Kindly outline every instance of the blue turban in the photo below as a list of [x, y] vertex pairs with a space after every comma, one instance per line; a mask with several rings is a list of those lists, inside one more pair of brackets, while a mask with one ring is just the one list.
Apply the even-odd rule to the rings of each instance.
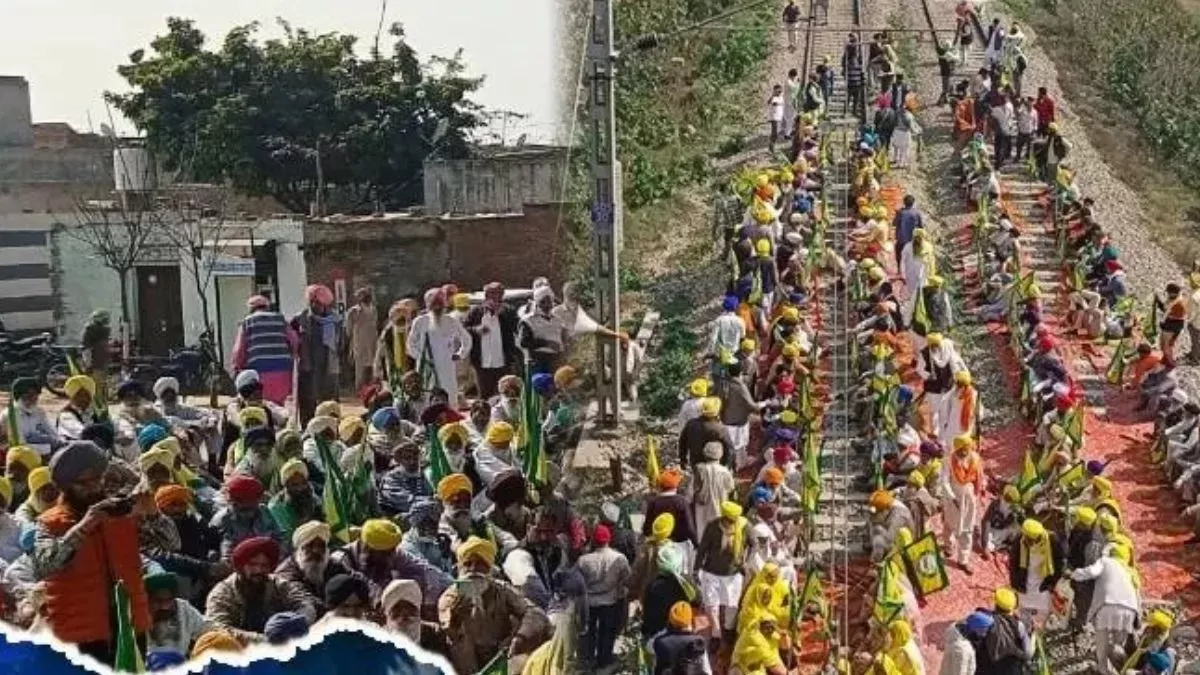
[[1146, 661], [1146, 666], [1150, 667], [1154, 672], [1160, 674], [1168, 672], [1172, 665], [1172, 660], [1169, 654], [1161, 649], [1148, 654]]
[[32, 523], [22, 523], [18, 541], [20, 549], [27, 554], [31, 554], [34, 549], [36, 537], [36, 526]]
[[797, 439], [797, 433], [795, 429], [786, 426], [784, 427], [780, 427], [774, 430], [774, 438], [778, 441], [786, 443], [794, 443]]
[[152, 446], [168, 437], [169, 433], [162, 425], [151, 423], [142, 427], [137, 436], [137, 441], [142, 452], [148, 451]]
[[745, 277], [739, 278], [735, 284], [735, 295], [740, 299], [744, 299], [748, 298], [753, 288], [753, 281], [749, 276]]
[[389, 424], [393, 424], [400, 421], [400, 417], [398, 412], [394, 406], [387, 406], [381, 408], [374, 413], [371, 418], [371, 424], [375, 429], [384, 430]]
[[994, 624], [994, 618], [991, 614], [984, 611], [975, 611], [966, 618], [964, 625], [969, 636], [980, 637], [984, 637]]
[[152, 672], [167, 670], [174, 667], [182, 665], [186, 662], [186, 657], [181, 653], [177, 651], [168, 649], [158, 649], [147, 652], [145, 664], [147, 669]]
[[727, 295], [723, 298], [722, 307], [723, 311], [728, 312], [736, 311], [740, 303], [739, 298], [734, 295]]
[[264, 629], [264, 634], [270, 644], [277, 645], [285, 643], [291, 640], [301, 638], [308, 634], [309, 630], [308, 620], [302, 615], [294, 612], [282, 612], [273, 615], [267, 620]]
[[798, 292], [794, 292], [790, 294], [789, 293], [788, 298], [789, 302], [796, 306], [803, 305], [807, 301], [807, 297], [804, 293]]
[[804, 214], [811, 212], [812, 208], [812, 202], [807, 199], [797, 199], [795, 202], [793, 212]]
[[1085, 466], [1087, 472], [1093, 476], [1100, 476], [1103, 472], [1106, 466], [1105, 462], [1094, 460], [1089, 460]]
[[531, 381], [534, 391], [543, 396], [548, 396], [552, 394], [554, 390], [554, 378], [552, 374], [548, 373], [539, 373], [532, 376]]
[[752, 506], [754, 506], [771, 501], [771, 492], [766, 486], [759, 485], [750, 493], [750, 502]]
[[899, 403], [908, 403], [912, 401], [913, 397], [913, 389], [907, 385], [901, 385], [898, 389], [897, 395]]

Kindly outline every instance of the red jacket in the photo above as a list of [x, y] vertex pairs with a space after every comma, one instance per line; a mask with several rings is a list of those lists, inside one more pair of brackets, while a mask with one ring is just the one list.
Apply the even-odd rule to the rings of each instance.
[[[143, 581], [137, 522], [133, 516], [106, 519], [94, 532], [85, 538], [69, 563], [45, 579], [46, 588], [45, 611], [50, 627], [57, 638], [67, 643], [110, 642], [115, 639], [115, 629], [110, 624], [110, 608], [116, 581], [123, 581], [131, 600], [134, 628], [139, 632], [146, 632], [151, 624], [148, 600]], [[68, 507], [60, 503], [40, 516], [39, 523], [55, 536], [62, 536], [80, 520]]]
[[1037, 112], [1039, 125], [1046, 125], [1055, 121], [1056, 106], [1054, 100], [1048, 96], [1037, 100], [1034, 102], [1034, 108]]

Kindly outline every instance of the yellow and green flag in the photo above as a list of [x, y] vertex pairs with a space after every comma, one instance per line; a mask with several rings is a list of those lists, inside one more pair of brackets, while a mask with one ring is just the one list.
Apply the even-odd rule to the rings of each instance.
[[1156, 342], [1158, 337], [1158, 310], [1159, 304], [1157, 298], [1155, 296], [1151, 300], [1151, 306], [1150, 315], [1143, 329], [1143, 336], [1146, 341], [1150, 343]]
[[821, 443], [819, 433], [816, 429], [809, 429], [805, 439], [803, 463], [802, 505], [806, 513], [816, 513], [818, 507], [821, 491], [820, 457], [821, 449]]
[[1021, 473], [1015, 485], [1023, 498], [1030, 490], [1041, 482], [1041, 478], [1030, 448], [1027, 448], [1023, 457]]
[[1068, 412], [1064, 421], [1064, 428], [1067, 436], [1073, 442], [1073, 446], [1077, 451], [1081, 449], [1084, 435], [1084, 423], [1082, 406], [1076, 405]]
[[923, 598], [945, 589], [948, 585], [949, 581], [943, 557], [934, 534], [930, 532], [905, 548], [903, 552], [904, 557], [915, 577], [916, 586], [914, 590]]
[[1126, 356], [1127, 346], [1126, 341], [1123, 337], [1118, 343], [1115, 349], [1111, 360], [1105, 372], [1105, 378], [1108, 383], [1112, 385], [1119, 385], [1123, 382], [1126, 364]]
[[1081, 461], [1075, 464], [1061, 475], [1058, 480], [1058, 484], [1068, 495], [1076, 495], [1089, 485], [1091, 480], [1090, 475], [1087, 473], [1085, 463]]
[[503, 649], [479, 671], [476, 675], [509, 675], [509, 667], [507, 651]]
[[113, 667], [116, 672], [138, 673], [145, 672], [145, 667], [143, 657], [138, 646], [136, 632], [132, 617], [132, 609], [130, 596], [123, 582], [118, 581], [115, 585], [113, 591], [114, 615], [116, 620], [115, 641], [116, 652]]
[[888, 625], [900, 612], [904, 607], [903, 595], [901, 585], [890, 560], [885, 560], [880, 566], [878, 583], [873, 610], [873, 618], [881, 625]]
[[15, 396], [10, 392], [6, 413], [6, 435], [7, 447], [11, 448], [22, 445], [22, 438], [18, 424], [18, 414], [15, 403]]
[[647, 436], [646, 443], [646, 472], [649, 483], [652, 490], [657, 489], [658, 480], [661, 473], [661, 468], [658, 453], [658, 441], [653, 435]]

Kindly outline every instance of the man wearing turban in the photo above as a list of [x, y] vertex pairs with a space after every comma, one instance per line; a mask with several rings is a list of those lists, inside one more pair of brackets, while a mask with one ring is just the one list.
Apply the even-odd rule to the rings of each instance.
[[301, 424], [306, 423], [313, 415], [318, 402], [337, 398], [343, 335], [342, 317], [335, 312], [333, 293], [324, 285], [311, 285], [306, 292], [308, 307], [291, 320], [290, 325], [299, 337], [298, 359], [297, 400]]
[[452, 574], [454, 570], [454, 557], [449, 536], [439, 532], [439, 524], [443, 511], [442, 503], [431, 497], [421, 497], [414, 500], [406, 516], [408, 527], [401, 540], [401, 548], [411, 555], [422, 558], [444, 573]]
[[472, 535], [489, 539], [498, 545], [502, 553], [506, 554], [518, 546], [518, 541], [513, 535], [493, 525], [485, 518], [475, 512], [472, 507], [475, 491], [471, 481], [465, 474], [457, 473], [444, 477], [437, 486], [437, 496], [444, 506], [437, 530], [449, 540], [451, 549], [455, 549]]
[[203, 615], [186, 599], [179, 597], [180, 585], [178, 577], [168, 572], [161, 572], [146, 576], [144, 582], [149, 601], [152, 624], [147, 637], [147, 650], [171, 650], [181, 653], [186, 653], [193, 642], [210, 628]]
[[653, 531], [653, 522], [660, 514], [669, 513], [674, 519], [675, 527], [669, 538], [685, 551], [685, 569], [689, 569], [695, 547], [700, 538], [693, 518], [692, 505], [689, 499], [677, 492], [683, 476], [678, 468], [670, 467], [660, 473], [657, 486], [659, 493], [648, 500], [642, 532], [643, 536], [650, 536]]
[[724, 632], [724, 639], [732, 644], [732, 633], [736, 624], [737, 610], [743, 585], [742, 568], [746, 561], [750, 542], [750, 527], [740, 505], [730, 501], [722, 502], [719, 518], [709, 523], [704, 532], [696, 553], [696, 564], [704, 605], [709, 615], [717, 621]]
[[[11, 386], [11, 394], [16, 403], [1, 414], [5, 430], [16, 428], [20, 442], [35, 449], [44, 459], [48, 459], [52, 449], [59, 441], [55, 425], [51, 423], [45, 411], [41, 409], [38, 403], [41, 387], [38, 381], [32, 378], [21, 377], [14, 380]], [[15, 414], [15, 419], [10, 419], [11, 414]]]
[[706, 640], [695, 632], [693, 623], [694, 613], [692, 605], [684, 601], [680, 601], [671, 606], [668, 613], [668, 622], [666, 631], [655, 636], [651, 643], [651, 649], [654, 655], [654, 675], [668, 675], [682, 667], [684, 672], [712, 672], [709, 665]]
[[303, 460], [294, 458], [284, 463], [278, 472], [278, 482], [283, 488], [268, 501], [268, 510], [277, 525], [284, 540], [291, 540], [293, 531], [301, 524], [324, 518], [323, 508], [310, 482], [308, 468]]
[[584, 658], [603, 670], [613, 664], [613, 652], [618, 635], [628, 612], [628, 606], [623, 602], [626, 591], [626, 584], [631, 574], [630, 563], [623, 555], [611, 547], [612, 532], [605, 524], [597, 524], [592, 535], [593, 551], [580, 557], [577, 564], [586, 585], [588, 617], [587, 631], [590, 637], [585, 648]]
[[363, 523], [359, 539], [335, 552], [331, 558], [352, 571], [362, 575], [368, 580], [372, 599], [377, 601], [384, 587], [394, 579], [410, 579], [419, 582], [427, 592], [428, 604], [431, 609], [439, 593], [452, 583], [452, 578], [421, 557], [412, 554], [400, 547], [402, 533], [399, 527], [391, 521], [383, 519], [372, 519]]
[[899, 534], [901, 529], [907, 529], [911, 532], [914, 525], [911, 513], [906, 505], [887, 490], [880, 489], [871, 494], [868, 501], [868, 509], [870, 513], [871, 533], [871, 550], [872, 560], [879, 561], [890, 551]]
[[492, 541], [478, 537], [471, 537], [459, 545], [456, 553], [459, 567], [459, 580], [441, 594], [437, 602], [439, 623], [450, 646], [448, 658], [458, 673], [474, 673], [490, 662], [506, 644], [509, 657], [530, 653], [546, 639], [548, 621], [542, 612], [531, 605], [511, 586], [499, 583], [491, 575], [498, 551]]
[[484, 302], [470, 309], [467, 313], [463, 326], [474, 336], [469, 358], [474, 369], [480, 398], [487, 400], [496, 395], [499, 378], [513, 372], [520, 356], [515, 340], [517, 334], [519, 321], [515, 311], [503, 302], [505, 291], [504, 286], [496, 281], [484, 286]]
[[[197, 437], [200, 443], [208, 447], [211, 454], [218, 451], [219, 436], [217, 430], [219, 416], [211, 409], [188, 405], [180, 400], [180, 385], [175, 377], [160, 377], [154, 384], [152, 389], [155, 399], [154, 408], [175, 428], [186, 429]], [[196, 453], [194, 460], [198, 460], [198, 453]]]
[[61, 441], [80, 440], [83, 429], [97, 421], [97, 413], [94, 402], [97, 386], [95, 381], [88, 375], [75, 375], [68, 378], [64, 385], [64, 392], [68, 399], [67, 403], [58, 414], [56, 422], [56, 431]]
[[10, 512], [10, 507], [13, 497], [13, 487], [8, 478], [0, 476], [0, 563], [8, 564], [21, 555], [19, 543], [21, 524]]
[[77, 644], [83, 652], [108, 665], [114, 664], [116, 627], [109, 612], [113, 582], [122, 581], [130, 595], [133, 626], [140, 632], [148, 631], [151, 622], [146, 592], [142, 580], [142, 563], [139, 550], [138, 523], [140, 517], [154, 512], [154, 506], [148, 493], [123, 499], [105, 497], [103, 475], [109, 464], [108, 454], [91, 442], [78, 441], [69, 444], [55, 455], [49, 466], [51, 479], [63, 494], [58, 503], [39, 516], [32, 560], [35, 577], [45, 584], [44, 614], [49, 628], [62, 641]]
[[468, 359], [473, 346], [473, 338], [459, 320], [446, 312], [447, 299], [442, 289], [431, 289], [425, 293], [425, 311], [414, 319], [407, 337], [407, 353], [418, 373], [430, 373], [424, 383], [424, 390], [439, 388], [447, 393], [449, 406], [456, 411], [460, 406], [456, 367], [457, 363]]
[[206, 618], [213, 627], [227, 632], [244, 645], [262, 642], [267, 619], [281, 612], [296, 612], [303, 615], [311, 624], [316, 618], [316, 609], [309, 601], [307, 594], [299, 584], [286, 581], [272, 573], [278, 563], [281, 552], [279, 544], [271, 537], [255, 536], [243, 540], [232, 550], [231, 559], [235, 573], [217, 584], [207, 599]]
[[372, 605], [368, 583], [361, 575], [353, 574], [340, 574], [329, 579], [324, 588], [324, 600], [327, 611], [322, 620], [336, 618], [362, 620]]
[[174, 483], [158, 488], [154, 494], [155, 504], [162, 517], [171, 521], [178, 538], [178, 546], [169, 550], [156, 550], [146, 552], [168, 571], [175, 574], [180, 585], [179, 596], [195, 601], [202, 600], [214, 583], [226, 577], [232, 570], [226, 562], [215, 560], [220, 544], [220, 537], [202, 518], [193, 507], [195, 496], [189, 488]]
[[[23, 504], [33, 491], [29, 487], [30, 473], [43, 465], [40, 455], [35, 449], [22, 445], [7, 447], [5, 458], [5, 474], [10, 481], [13, 493], [9, 500], [10, 511], [13, 504]], [[23, 518], [21, 512], [21, 508], [17, 508], [17, 519], [33, 522], [40, 513], [50, 506], [48, 501], [46, 505]], [[45, 479], [41, 484], [50, 483], [48, 468], [45, 472]]]
[[278, 527], [266, 506], [262, 502], [264, 491], [262, 484], [255, 478], [243, 475], [235, 475], [226, 483], [225, 488], [228, 505], [220, 509], [213, 517], [211, 527], [218, 532], [221, 538], [221, 559], [228, 561], [237, 545], [244, 540], [255, 537], [266, 537], [272, 539], [278, 545], [282, 545], [283, 539]]
[[1023, 615], [1047, 615], [1050, 610], [1050, 594], [1065, 571], [1066, 554], [1057, 535], [1047, 530], [1041, 522], [1028, 517], [1021, 525], [1021, 535], [1012, 545], [1009, 557], [1009, 570], [1010, 584], [1018, 594]]
[[355, 291], [355, 304], [346, 312], [346, 338], [349, 343], [350, 360], [354, 367], [355, 381], [355, 389], [360, 390], [375, 380], [374, 361], [379, 334], [379, 316], [374, 302], [372, 289], [363, 286]]
[[[419, 584], [411, 580], [393, 580], [383, 591], [380, 597], [380, 606], [385, 619], [385, 626], [389, 632], [405, 636], [423, 648], [430, 649], [436, 643], [440, 628], [436, 623], [423, 622], [421, 615], [424, 594]], [[445, 652], [444, 642], [439, 647], [436, 651]]]
[[723, 450], [721, 462], [728, 465], [732, 462], [734, 445], [727, 429], [720, 419], [721, 399], [714, 397], [705, 397], [700, 402], [700, 416], [689, 421], [682, 427], [678, 440], [678, 449], [681, 464], [686, 468], [703, 462], [705, 445], [715, 442], [721, 444]]
[[296, 528], [291, 536], [293, 553], [284, 560], [275, 571], [275, 575], [281, 579], [299, 585], [305, 592], [309, 601], [314, 607], [319, 615], [323, 615], [327, 610], [324, 600], [325, 585], [335, 576], [355, 574], [341, 562], [331, 558], [329, 546], [332, 536], [329, 526], [318, 521], [308, 521]]

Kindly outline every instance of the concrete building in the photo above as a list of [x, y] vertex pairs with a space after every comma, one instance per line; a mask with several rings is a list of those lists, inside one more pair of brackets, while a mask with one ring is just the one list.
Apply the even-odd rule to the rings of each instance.
[[424, 165], [424, 213], [432, 215], [519, 214], [527, 204], [541, 205], [560, 203], [563, 199], [563, 182], [568, 153], [567, 148], [558, 146], [484, 146], [476, 149], [474, 158], [459, 160], [428, 160]]

